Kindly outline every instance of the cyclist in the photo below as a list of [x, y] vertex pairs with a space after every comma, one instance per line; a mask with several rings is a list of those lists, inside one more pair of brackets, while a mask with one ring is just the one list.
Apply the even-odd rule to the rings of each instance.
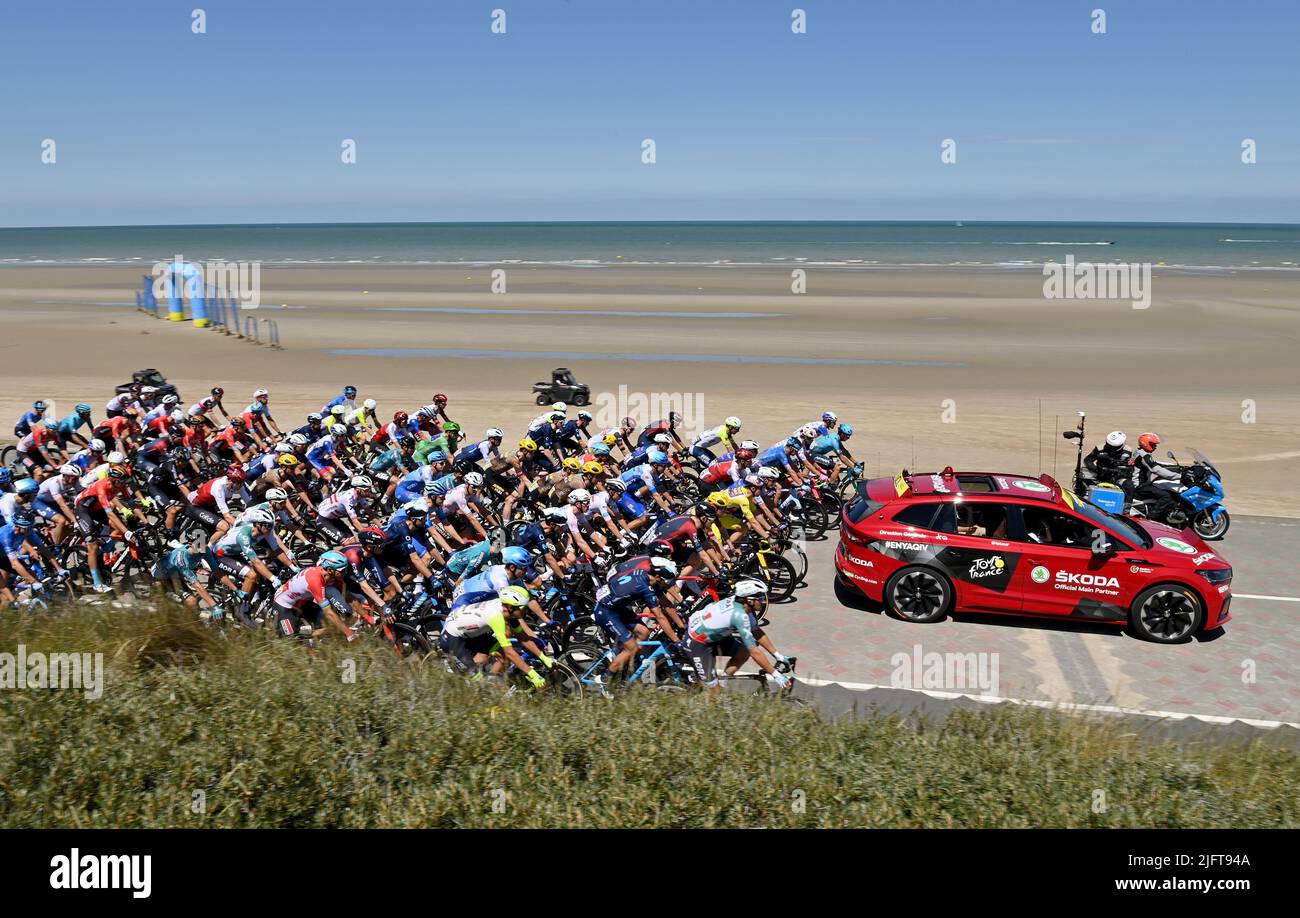
[[672, 517], [657, 526], [654, 532], [654, 540], [669, 545], [670, 551], [667, 556], [678, 565], [683, 577], [691, 573], [696, 569], [692, 563], [697, 557], [712, 575], [719, 575], [724, 557], [724, 551], [714, 526], [717, 516], [715, 508], [704, 501], [695, 505], [690, 512]]
[[99, 533], [102, 528], [107, 527], [112, 535], [130, 541], [131, 535], [122, 518], [126, 508], [122, 500], [129, 492], [127, 470], [120, 466], [110, 466], [106, 475], [87, 486], [75, 499], [74, 513], [87, 549], [87, 562], [94, 590], [101, 593], [108, 592], [111, 588], [103, 584], [98, 566], [99, 554]]
[[173, 592], [182, 597], [182, 602], [188, 606], [197, 606], [205, 611], [207, 617], [216, 620], [223, 618], [223, 611], [204, 585], [200, 581], [197, 575], [198, 566], [205, 562], [207, 554], [202, 540], [195, 540], [175, 547], [161, 556], [151, 568], [151, 574], [162, 588], [171, 588]]
[[91, 417], [92, 407], [86, 403], [77, 403], [73, 413], [58, 421], [55, 427], [58, 434], [60, 446], [66, 450], [70, 444], [80, 447], [85, 447], [88, 443], [88, 439], [79, 432], [82, 427], [93, 430], [93, 422]]
[[690, 448], [690, 454], [700, 462], [702, 468], [707, 468], [716, 458], [711, 448], [720, 445], [727, 451], [734, 451], [736, 447], [734, 439], [742, 425], [740, 418], [732, 416], [725, 419], [724, 423], [717, 427], [706, 430], [696, 437]]
[[220, 536], [234, 523], [235, 515], [229, 504], [229, 499], [241, 495], [246, 476], [241, 466], [231, 464], [221, 475], [207, 481], [188, 495], [189, 504], [184, 509], [185, 515], [199, 523], [215, 535]]
[[641, 431], [636, 442], [637, 448], [642, 447], [652, 442], [662, 442], [657, 439], [661, 434], [669, 437], [672, 443], [675, 443], [678, 449], [682, 449], [686, 446], [678, 432], [678, 427], [683, 423], [683, 416], [675, 411], [671, 411], [666, 419], [661, 419], [650, 423]]
[[664, 612], [658, 594], [675, 582], [678, 572], [675, 564], [666, 558], [652, 558], [650, 569], [631, 572], [618, 577], [599, 593], [594, 612], [595, 622], [605, 630], [619, 650], [608, 668], [613, 677], [628, 669], [639, 647], [639, 640], [647, 638], [651, 630], [640, 621], [642, 611], [655, 618], [659, 626], [672, 641], [678, 640], [671, 624]]
[[232, 526], [229, 531], [211, 544], [208, 562], [213, 578], [233, 577], [237, 580], [236, 595], [239, 616], [244, 620], [249, 608], [249, 595], [260, 578], [265, 579], [275, 590], [282, 582], [259, 557], [255, 548], [260, 542], [277, 555], [279, 561], [288, 568], [298, 570], [294, 560], [279, 543], [273, 532], [275, 516], [268, 508], [254, 508], [251, 512], [251, 521], [242, 525]]
[[351, 538], [354, 531], [358, 532], [367, 526], [363, 519], [368, 513], [370, 500], [373, 495], [373, 483], [369, 477], [360, 474], [350, 479], [349, 487], [338, 490], [321, 501], [317, 511], [317, 527], [334, 542], [341, 542]]
[[47, 477], [40, 485], [33, 501], [33, 510], [47, 520], [55, 523], [52, 538], [55, 544], [60, 544], [68, 526], [75, 525], [75, 514], [73, 510], [73, 504], [80, 489], [81, 470], [77, 465], [65, 464], [59, 470], [59, 474]]
[[[529, 666], [513, 645], [508, 624], [527, 629], [523, 620], [524, 612], [532, 598], [525, 588], [513, 585], [503, 589], [500, 593], [454, 608], [445, 621], [440, 641], [443, 650], [481, 678], [482, 666], [490, 657], [499, 652], [507, 661], [521, 671], [534, 687], [541, 688], [545, 683], [544, 678]], [[546, 666], [554, 663], [535, 646], [524, 643]]]
[[59, 437], [56, 429], [41, 426], [35, 428], [19, 440], [16, 447], [18, 460], [24, 469], [38, 481], [43, 480], [49, 472], [60, 464], [56, 459], [61, 458], [62, 454], [59, 445]]
[[341, 406], [346, 413], [355, 410], [357, 406], [355, 401], [357, 394], [356, 386], [348, 385], [343, 387], [342, 394], [325, 403], [320, 412], [321, 415], [329, 415], [336, 406]]
[[36, 400], [29, 411], [25, 412], [14, 426], [14, 436], [20, 438], [27, 436], [39, 425], [43, 426], [45, 422], [44, 414], [48, 407], [43, 400]]
[[485, 516], [490, 518], [491, 514], [484, 504], [481, 494], [485, 478], [478, 472], [472, 471], [465, 474], [463, 483], [451, 488], [444, 493], [443, 510], [448, 522], [454, 525], [459, 521], [464, 521], [480, 540], [488, 539], [488, 535], [480, 519]]
[[479, 462], [502, 458], [500, 448], [504, 435], [503, 431], [498, 428], [488, 428], [485, 432], [485, 438], [481, 441], [466, 446], [457, 453], [455, 457], [457, 463], [465, 462], [477, 466]]
[[321, 622], [322, 617], [349, 642], [357, 636], [345, 623], [343, 617], [348, 614], [348, 605], [342, 592], [344, 575], [349, 565], [346, 557], [338, 551], [328, 551], [321, 555], [318, 565], [307, 568], [279, 587], [273, 600], [276, 617], [277, 633], [286, 638], [301, 634], [300, 625], [310, 625], [310, 636], [318, 636], [324, 632]]
[[[44, 586], [38, 572], [32, 568], [33, 559], [43, 559], [49, 570], [61, 578], [69, 573], [59, 565], [54, 557], [50, 546], [35, 528], [36, 518], [32, 512], [24, 510], [14, 514], [8, 523], [0, 528], [0, 558], [4, 563], [0, 568], [2, 572], [7, 565], [7, 570], [19, 580], [28, 583], [34, 592], [42, 591]], [[0, 576], [0, 582], [8, 579]]]
[[700, 681], [714, 693], [720, 691], [720, 683], [716, 674], [715, 657], [718, 652], [730, 656], [726, 669], [727, 675], [732, 675], [751, 658], [783, 691], [793, 680], [777, 668], [768, 655], [772, 655], [778, 665], [788, 663], [787, 658], [776, 652], [756, 623], [768, 591], [766, 585], [756, 580], [741, 580], [736, 585], [734, 595], [725, 597], [694, 612], [687, 622], [686, 633], [677, 646], [690, 658]]

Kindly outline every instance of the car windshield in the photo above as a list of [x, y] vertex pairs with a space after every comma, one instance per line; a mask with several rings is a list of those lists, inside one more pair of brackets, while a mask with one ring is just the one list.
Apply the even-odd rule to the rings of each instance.
[[1138, 525], [1126, 518], [1109, 513], [1082, 499], [1070, 491], [1062, 491], [1071, 498], [1068, 502], [1076, 512], [1085, 517], [1096, 526], [1110, 529], [1120, 534], [1131, 543], [1144, 549], [1150, 548], [1153, 543], [1151, 537]]

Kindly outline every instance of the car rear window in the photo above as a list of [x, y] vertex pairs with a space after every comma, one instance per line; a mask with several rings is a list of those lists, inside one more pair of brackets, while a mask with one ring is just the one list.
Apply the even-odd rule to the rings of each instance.
[[881, 510], [885, 505], [864, 496], [859, 496], [849, 504], [845, 511], [848, 521], [857, 524], [867, 517]]

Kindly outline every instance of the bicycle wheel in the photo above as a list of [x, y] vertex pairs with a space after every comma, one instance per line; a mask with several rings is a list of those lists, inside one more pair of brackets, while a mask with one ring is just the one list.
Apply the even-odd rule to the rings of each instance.
[[824, 538], [829, 524], [829, 519], [826, 507], [819, 502], [809, 499], [802, 501], [802, 522], [801, 526], [803, 537], [807, 540], [818, 540]]
[[16, 471], [20, 469], [17, 457], [17, 450], [15, 445], [8, 445], [0, 449], [0, 465], [10, 467]]
[[790, 561], [797, 575], [797, 584], [805, 584], [809, 568], [809, 562], [806, 553], [796, 545], [792, 545], [781, 554], [786, 560]]
[[416, 628], [406, 623], [396, 622], [391, 627], [394, 640], [394, 647], [399, 656], [403, 659], [410, 659], [416, 662], [423, 662], [436, 653], [436, 648], [426, 635]]
[[582, 694], [583, 686], [578, 674], [564, 662], [556, 661], [553, 667], [543, 672], [547, 685], [547, 690], [565, 697], [577, 697]]
[[778, 603], [786, 601], [791, 598], [799, 581], [794, 568], [790, 561], [780, 555], [770, 554], [766, 556], [766, 568], [760, 568], [755, 561], [756, 574], [761, 572], [760, 576], [767, 581], [769, 589], [769, 599], [771, 603]]

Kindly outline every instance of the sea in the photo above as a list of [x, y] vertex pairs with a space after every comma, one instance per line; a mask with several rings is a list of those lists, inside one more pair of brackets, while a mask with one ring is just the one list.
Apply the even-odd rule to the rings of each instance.
[[0, 228], [0, 266], [146, 266], [178, 256], [197, 261], [257, 262], [266, 265], [554, 265], [598, 269], [619, 265], [767, 266], [798, 265], [867, 270], [897, 270], [943, 268], [1030, 269], [1074, 255], [1074, 261], [1148, 263], [1160, 271], [1300, 270], [1300, 224], [1251, 224], [1012, 222], [720, 222], [683, 222], [364, 223]]

